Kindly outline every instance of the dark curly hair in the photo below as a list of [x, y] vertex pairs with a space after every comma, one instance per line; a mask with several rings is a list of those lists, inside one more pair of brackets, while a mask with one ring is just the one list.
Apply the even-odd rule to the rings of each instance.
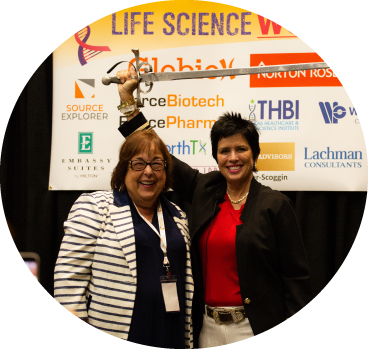
[[254, 173], [258, 171], [255, 165], [255, 161], [260, 153], [259, 138], [259, 132], [255, 124], [251, 121], [242, 118], [240, 113], [228, 112], [224, 112], [214, 124], [211, 130], [210, 136], [212, 145], [212, 156], [218, 163], [217, 156], [218, 144], [221, 139], [229, 137], [237, 134], [241, 134], [245, 140], [246, 139], [250, 146], [252, 151], [254, 163], [253, 169]]

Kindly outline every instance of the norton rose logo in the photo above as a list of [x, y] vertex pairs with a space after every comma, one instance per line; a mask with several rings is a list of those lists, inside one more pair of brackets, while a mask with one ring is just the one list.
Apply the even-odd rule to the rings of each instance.
[[[235, 58], [227, 62], [225, 59], [220, 59], [219, 63], [215, 62], [216, 65], [212, 64], [207, 65], [208, 63], [202, 66], [202, 59], [196, 59], [194, 63], [193, 60], [187, 59], [184, 63], [182, 58], [177, 58], [177, 62], [169, 64], [162, 63], [157, 57], [151, 57], [149, 60], [147, 56], [146, 58], [139, 57], [140, 61], [148, 62], [148, 63], [152, 64], [154, 73], [161, 72], [180, 72], [186, 70], [190, 71], [197, 70], [223, 69], [229, 68], [233, 68], [233, 63]], [[135, 57], [129, 62], [133, 64], [135, 63]], [[217, 77], [208, 78], [209, 80], [217, 79]], [[235, 79], [235, 76], [230, 76], [231, 80]], [[144, 73], [144, 69], [142, 68], [140, 73]], [[225, 77], [221, 77], [222, 81]]]
[[[327, 86], [342, 86], [339, 80], [330, 68], [325, 69], [317, 69], [283, 72], [256, 74], [250, 75], [250, 87], [254, 88], [267, 87], [265, 88], [276, 87], [304, 87]], [[255, 67], [275, 65], [282, 65], [308, 63], [312, 63], [323, 62], [322, 58], [315, 52], [306, 52], [304, 53], [278, 53], [256, 54], [250, 54], [250, 66]]]

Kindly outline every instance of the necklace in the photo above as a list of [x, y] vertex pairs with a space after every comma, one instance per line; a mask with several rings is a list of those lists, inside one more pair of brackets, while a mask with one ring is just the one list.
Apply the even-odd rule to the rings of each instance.
[[248, 196], [249, 192], [248, 192], [240, 199], [235, 201], [231, 199], [230, 195], [229, 194], [227, 190], [227, 194], [231, 203], [236, 204], [240, 203], [242, 201]]

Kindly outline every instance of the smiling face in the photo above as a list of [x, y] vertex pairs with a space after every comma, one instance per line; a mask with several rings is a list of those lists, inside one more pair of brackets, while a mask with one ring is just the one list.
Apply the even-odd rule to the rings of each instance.
[[[154, 171], [148, 164], [145, 169], [141, 171], [136, 171], [129, 167], [128, 168], [125, 178], [125, 185], [129, 195], [136, 205], [143, 208], [156, 208], [157, 204], [157, 199], [159, 195], [163, 190], [166, 180], [166, 170]], [[163, 154], [157, 150], [152, 145], [150, 151], [144, 151], [133, 156], [130, 160], [143, 160], [149, 163], [155, 160], [164, 160]]]
[[221, 139], [218, 143], [217, 154], [218, 166], [220, 171], [227, 181], [227, 183], [234, 187], [242, 187], [250, 182], [253, 176], [253, 172], [252, 171], [254, 162], [251, 148], [246, 139], [241, 134], [237, 134], [232, 136]]

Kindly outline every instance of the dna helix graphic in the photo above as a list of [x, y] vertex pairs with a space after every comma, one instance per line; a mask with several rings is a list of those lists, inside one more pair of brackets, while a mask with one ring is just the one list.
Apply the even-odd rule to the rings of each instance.
[[102, 52], [107, 51], [111, 51], [109, 47], [107, 46], [95, 46], [86, 44], [91, 32], [90, 26], [86, 26], [86, 27], [74, 34], [76, 40], [79, 45], [78, 52], [78, 56], [80, 63], [82, 66], [88, 63], [86, 61], [96, 56]]
[[256, 104], [251, 104], [249, 105], [249, 109], [251, 112], [249, 115], [249, 120], [256, 120], [256, 116], [254, 112], [256, 108]]

